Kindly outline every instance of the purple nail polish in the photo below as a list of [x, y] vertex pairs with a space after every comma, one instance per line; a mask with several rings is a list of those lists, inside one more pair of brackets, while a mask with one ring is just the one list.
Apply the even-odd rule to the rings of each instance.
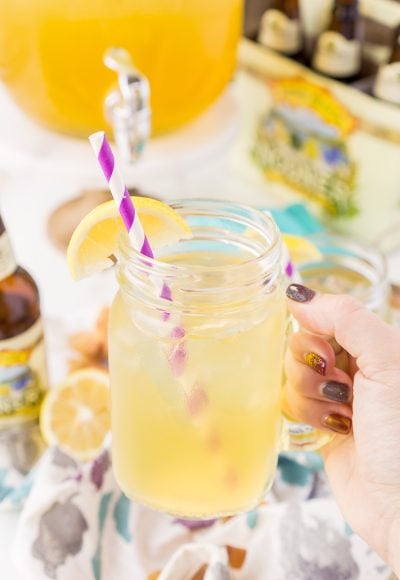
[[287, 287], [286, 294], [288, 298], [294, 301], [302, 303], [306, 303], [312, 300], [315, 296], [316, 292], [309, 288], [300, 284], [292, 284]]

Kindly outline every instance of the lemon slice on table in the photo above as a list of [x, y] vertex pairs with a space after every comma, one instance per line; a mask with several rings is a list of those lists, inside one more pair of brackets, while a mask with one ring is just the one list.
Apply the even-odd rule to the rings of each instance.
[[321, 260], [322, 254], [316, 246], [306, 238], [301, 236], [289, 234], [283, 234], [282, 237], [287, 248], [292, 262], [297, 266], [304, 263]]
[[[114, 201], [110, 200], [97, 206], [83, 218], [72, 235], [67, 252], [68, 267], [75, 281], [110, 267], [114, 263], [110, 257], [116, 254], [120, 233], [126, 230]], [[143, 228], [151, 246], [154, 249], [175, 243], [181, 239], [191, 237], [191, 230], [183, 218], [169, 206], [157, 200], [142, 197], [132, 196], [132, 200], [137, 211]]]
[[75, 458], [82, 461], [93, 459], [101, 452], [110, 429], [110, 406], [109, 377], [106, 372], [95, 368], [87, 368], [70, 374], [60, 386], [49, 391], [42, 404], [40, 418], [40, 425], [43, 437], [48, 445], [56, 445]]

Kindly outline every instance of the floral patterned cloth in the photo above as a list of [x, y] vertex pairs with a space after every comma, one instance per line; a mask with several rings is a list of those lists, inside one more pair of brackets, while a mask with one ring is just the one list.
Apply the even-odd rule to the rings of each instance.
[[90, 464], [80, 465], [56, 449], [50, 449], [43, 458], [20, 520], [15, 544], [14, 559], [24, 578], [35, 580], [55, 579], [60, 580], [232, 580], [381, 580], [390, 578], [390, 571], [362, 540], [348, 528], [330, 494], [319, 456], [313, 453], [281, 454], [275, 485], [259, 509], [230, 518], [202, 522], [176, 519], [129, 501], [118, 487], [112, 473], [110, 457], [107, 451]]

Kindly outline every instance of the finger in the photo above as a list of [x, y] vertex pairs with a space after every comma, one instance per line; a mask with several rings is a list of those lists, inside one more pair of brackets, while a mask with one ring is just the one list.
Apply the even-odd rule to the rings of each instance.
[[288, 343], [288, 347], [298, 361], [306, 364], [316, 372], [322, 376], [324, 376], [334, 368], [336, 364], [336, 357], [333, 347], [323, 337], [315, 335], [305, 331], [299, 331], [289, 337]]
[[317, 373], [303, 362], [299, 362], [292, 352], [288, 351], [285, 357], [285, 365], [286, 379], [291, 390], [295, 390], [298, 394], [304, 397], [327, 402], [331, 401], [339, 403], [351, 404], [353, 396], [352, 382], [349, 376], [343, 370], [333, 367], [327, 375], [323, 377]]
[[337, 403], [322, 401], [302, 396], [288, 383], [285, 389], [283, 407], [284, 413], [292, 420], [305, 423], [320, 429], [331, 431], [341, 434], [346, 435], [352, 430], [352, 411], [350, 406]]
[[322, 336], [318, 336], [306, 331], [300, 331], [290, 336], [288, 343], [289, 348], [300, 362], [304, 362], [318, 373], [323, 376], [332, 371], [334, 367], [339, 368], [348, 373], [352, 379], [357, 369], [354, 361], [344, 349], [333, 339], [328, 339]]
[[361, 354], [367, 359], [371, 357], [375, 358], [378, 344], [388, 345], [388, 337], [392, 336], [397, 348], [399, 337], [393, 328], [386, 324], [376, 315], [365, 308], [351, 296], [327, 294], [318, 294], [302, 285], [292, 284], [287, 288], [287, 295], [290, 299], [288, 305], [291, 312], [303, 328], [315, 333], [334, 337], [338, 343], [354, 357], [358, 358]]

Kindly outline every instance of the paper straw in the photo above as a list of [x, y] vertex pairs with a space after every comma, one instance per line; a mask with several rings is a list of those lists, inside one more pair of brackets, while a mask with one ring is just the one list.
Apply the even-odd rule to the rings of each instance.
[[[154, 255], [130, 196], [129, 192], [108, 141], [105, 133], [101, 131], [93, 134], [88, 138], [94, 151], [118, 209], [127, 231], [133, 247], [142, 254], [149, 258], [154, 259]], [[159, 291], [162, 298], [171, 300], [171, 293], [169, 287], [164, 283], [153, 277], [153, 282]]]
[[[129, 193], [115, 159], [114, 155], [104, 132], [98, 132], [91, 135], [89, 139], [108, 184], [111, 192], [127, 231], [133, 247], [146, 257], [154, 259], [154, 254], [149, 243]], [[167, 355], [174, 376], [177, 377], [183, 374], [186, 362], [186, 349], [183, 342], [179, 342]], [[168, 285], [154, 276], [149, 276], [161, 298], [172, 301], [172, 294]], [[185, 329], [181, 326], [176, 326], [172, 332], [172, 337], [178, 339], [183, 339], [185, 335]], [[170, 315], [169, 312], [164, 312], [164, 320], [168, 320]]]
[[111, 148], [104, 132], [98, 132], [91, 135], [89, 139], [104, 175], [108, 183], [109, 187], [134, 247], [144, 255], [150, 258], [154, 258], [154, 254], [151, 248], [143, 229], [118, 166], [116, 162]]
[[[104, 132], [98, 132], [90, 135], [89, 140], [95, 153], [127, 231], [133, 247], [146, 257], [154, 259], [154, 254], [149, 243], [142, 226], [108, 141]], [[205, 414], [205, 409], [209, 408], [207, 395], [201, 386], [187, 385], [182, 380], [185, 371], [187, 355], [184, 341], [179, 343], [167, 355], [173, 375], [177, 378], [181, 377], [180, 381], [187, 397], [187, 405], [188, 411], [197, 426], [200, 430], [208, 446], [211, 446], [211, 451], [216, 450], [213, 440], [217, 440], [216, 432], [209, 412]], [[160, 297], [172, 301], [171, 291], [167, 284], [151, 276], [153, 282], [160, 293]], [[172, 333], [173, 338], [183, 339], [186, 335], [183, 326], [176, 326]], [[224, 462], [220, 464], [224, 473], [224, 478], [229, 483], [233, 470], [227, 469]], [[220, 462], [220, 454], [215, 454], [219, 464]]]

